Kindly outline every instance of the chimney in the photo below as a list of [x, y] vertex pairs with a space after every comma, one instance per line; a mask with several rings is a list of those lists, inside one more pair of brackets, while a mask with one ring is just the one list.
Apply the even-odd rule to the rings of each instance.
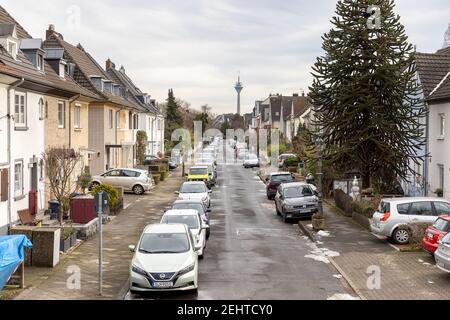
[[115, 65], [109, 58], [106, 62], [106, 70], [115, 69]]
[[51, 24], [50, 24], [48, 28], [48, 30], [46, 30], [46, 40], [48, 40], [51, 36], [55, 36], [64, 40], [63, 36], [60, 33], [56, 32], [55, 25]]
[[123, 74], [125, 74], [125, 69], [122, 65], [119, 71]]
[[84, 52], [85, 51], [83, 46], [79, 43], [76, 47], [80, 50]]

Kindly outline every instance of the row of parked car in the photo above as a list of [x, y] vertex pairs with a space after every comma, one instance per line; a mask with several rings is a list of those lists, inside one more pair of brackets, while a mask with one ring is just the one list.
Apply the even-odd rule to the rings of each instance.
[[442, 198], [395, 198], [393, 199], [383, 199], [373, 217], [371, 223], [371, 229], [374, 234], [387, 237], [398, 244], [408, 244], [412, 238], [411, 229], [407, 225], [422, 223], [431, 225], [426, 231], [422, 240], [422, 248], [434, 256], [438, 267], [444, 271], [450, 273], [450, 202]]
[[134, 292], [169, 291], [198, 291], [198, 283], [199, 259], [203, 259], [207, 242], [210, 236], [211, 190], [217, 178], [216, 160], [219, 142], [216, 138], [211, 145], [204, 149], [199, 158], [201, 162], [197, 163], [189, 170], [188, 181], [183, 183], [177, 194], [178, 198], [164, 213], [159, 224], [150, 225], [145, 228], [137, 245], [130, 245], [129, 249], [134, 253], [130, 268], [130, 290]]
[[276, 214], [281, 217], [284, 222], [287, 222], [292, 219], [297, 219], [308, 218], [318, 212], [319, 196], [317, 189], [314, 185], [304, 182], [295, 182], [295, 177], [290, 172], [273, 172], [265, 179], [267, 199], [275, 201]]

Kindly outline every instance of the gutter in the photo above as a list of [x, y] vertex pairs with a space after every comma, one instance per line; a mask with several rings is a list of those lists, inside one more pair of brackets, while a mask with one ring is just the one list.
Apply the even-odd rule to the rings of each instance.
[[81, 96], [81, 94], [78, 94], [74, 96], [69, 100], [68, 112], [69, 111], [69, 131], [69, 149], [72, 148], [72, 124], [71, 115], [72, 115], [71, 111], [71, 107], [72, 103], [79, 99]]
[[8, 230], [10, 231], [12, 227], [12, 214], [11, 203], [12, 195], [11, 188], [12, 184], [11, 183], [12, 169], [11, 146], [11, 118], [12, 120], [11, 111], [11, 90], [13, 90], [24, 83], [25, 79], [21, 77], [21, 79], [15, 82], [8, 87], [7, 92], [7, 160], [9, 169], [8, 180], [8, 203], [7, 207], [8, 215]]

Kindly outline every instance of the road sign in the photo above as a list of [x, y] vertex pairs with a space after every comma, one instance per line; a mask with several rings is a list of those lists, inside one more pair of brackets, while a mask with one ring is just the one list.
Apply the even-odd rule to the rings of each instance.
[[107, 193], [103, 191], [99, 191], [95, 196], [96, 211], [98, 215], [99, 225], [99, 294], [101, 297], [102, 293], [102, 285], [103, 281], [102, 264], [103, 258], [102, 254], [103, 244], [102, 228], [103, 222], [103, 214], [108, 206], [108, 201], [109, 201]]

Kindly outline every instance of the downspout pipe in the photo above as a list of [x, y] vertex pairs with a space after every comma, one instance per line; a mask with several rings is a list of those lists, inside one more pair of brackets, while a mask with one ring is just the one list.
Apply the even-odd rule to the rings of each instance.
[[68, 125], [69, 131], [69, 149], [73, 148], [72, 147], [72, 118], [71, 107], [72, 103], [73, 103], [81, 97], [81, 94], [78, 94], [74, 96], [69, 100], [69, 105], [68, 109], [69, 115], [68, 120], [69, 118], [69, 127]]
[[15, 90], [18, 87], [24, 83], [25, 79], [21, 77], [21, 79], [15, 82], [8, 87], [7, 92], [7, 160], [9, 169], [8, 180], [8, 202], [7, 206], [8, 216], [8, 231], [10, 231], [12, 227], [12, 208], [11, 204], [12, 200], [12, 193], [11, 191], [12, 187], [11, 180], [12, 172], [12, 168], [11, 139], [11, 122], [12, 118], [11, 111], [12, 110], [11, 103], [12, 102], [11, 95], [11, 90]]

